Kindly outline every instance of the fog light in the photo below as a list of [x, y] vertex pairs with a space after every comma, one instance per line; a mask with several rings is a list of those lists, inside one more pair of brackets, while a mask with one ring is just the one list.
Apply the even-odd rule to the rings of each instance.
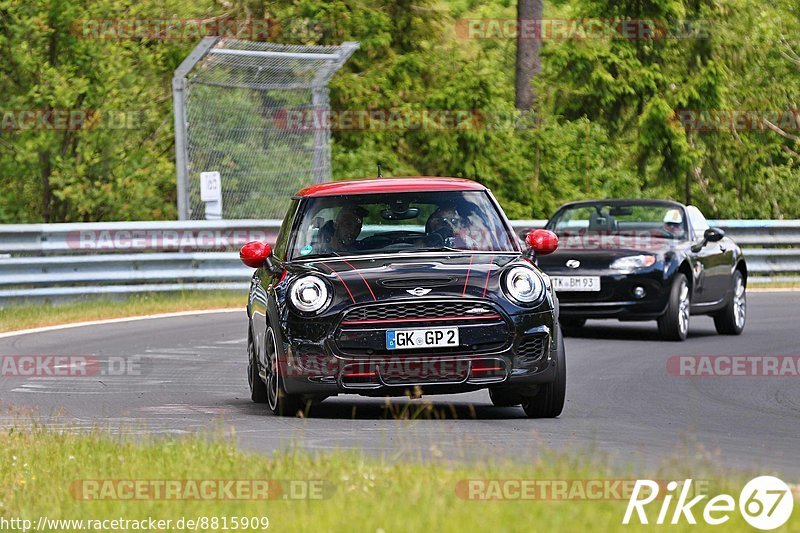
[[646, 295], [646, 291], [643, 287], [639, 286], [638, 286], [634, 288], [633, 293], [634, 297], [638, 299], [642, 299]]

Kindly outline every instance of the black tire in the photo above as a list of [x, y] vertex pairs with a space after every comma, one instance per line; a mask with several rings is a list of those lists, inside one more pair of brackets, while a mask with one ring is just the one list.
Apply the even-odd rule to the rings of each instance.
[[718, 334], [729, 335], [738, 335], [742, 333], [746, 323], [746, 289], [744, 279], [741, 272], [737, 270], [732, 276], [733, 292], [731, 299], [722, 311], [713, 316], [716, 330]]
[[259, 404], [267, 403], [267, 390], [266, 385], [258, 374], [259, 365], [255, 357], [255, 353], [251, 330], [248, 328], [248, 343], [247, 347], [249, 360], [248, 365], [248, 380], [252, 401]]
[[691, 303], [691, 294], [686, 276], [682, 273], [676, 273], [670, 292], [669, 302], [665, 312], [662, 316], [658, 318], [658, 329], [661, 336], [664, 340], [679, 341], [684, 341], [688, 335]]
[[521, 396], [517, 393], [511, 391], [494, 388], [489, 388], [489, 395], [493, 405], [496, 407], [508, 407], [520, 405], [522, 402]]
[[556, 376], [553, 382], [546, 384], [540, 385], [537, 394], [533, 396], [522, 396], [522, 406], [526, 414], [530, 418], [553, 418], [557, 417], [562, 413], [565, 401], [566, 389], [566, 358], [563, 337], [559, 328], [558, 332], [559, 346], [556, 357]]
[[583, 318], [565, 317], [561, 317], [559, 320], [560, 324], [563, 329], [578, 329], [584, 326], [587, 319]]
[[267, 368], [267, 381], [265, 386], [266, 390], [268, 406], [273, 413], [278, 416], [295, 416], [304, 408], [304, 403], [300, 395], [290, 394], [286, 393], [281, 370], [281, 365], [279, 361], [277, 344], [274, 332], [271, 326], [268, 326], [265, 336], [265, 354], [269, 363], [269, 368]]

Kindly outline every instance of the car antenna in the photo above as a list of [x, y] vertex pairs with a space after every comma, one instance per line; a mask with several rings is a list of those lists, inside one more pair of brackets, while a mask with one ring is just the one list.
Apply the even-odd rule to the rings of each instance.
[[379, 161], [377, 164], [377, 176], [378, 178], [382, 178], [382, 175], [381, 164]]

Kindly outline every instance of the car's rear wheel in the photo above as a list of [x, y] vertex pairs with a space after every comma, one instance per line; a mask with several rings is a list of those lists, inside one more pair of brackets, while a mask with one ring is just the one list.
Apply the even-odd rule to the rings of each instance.
[[689, 327], [691, 298], [690, 294], [689, 285], [686, 276], [682, 273], [677, 273], [671, 287], [670, 296], [666, 311], [662, 316], [658, 318], [658, 327], [661, 337], [667, 340], [682, 341], [686, 339]]
[[275, 415], [282, 416], [295, 416], [302, 407], [302, 400], [299, 395], [289, 394], [285, 391], [279, 358], [279, 352], [275, 335], [271, 326], [267, 328], [265, 339], [265, 350], [268, 362], [266, 386], [267, 400], [270, 409]]
[[744, 279], [740, 271], [736, 270], [733, 276], [733, 294], [731, 300], [721, 312], [713, 316], [716, 330], [719, 334], [732, 335], [739, 335], [743, 331], [746, 321], [746, 289]]
[[556, 376], [554, 381], [550, 383], [539, 385], [537, 394], [532, 396], [522, 396], [522, 406], [527, 416], [531, 418], [553, 418], [557, 417], [562, 413], [565, 401], [566, 385], [566, 358], [563, 337], [560, 330], [558, 331], [559, 345], [556, 357]]
[[249, 360], [248, 365], [248, 380], [252, 401], [256, 403], [267, 403], [267, 389], [265, 384], [259, 375], [259, 368], [254, 347], [251, 330], [248, 328], [248, 342], [247, 347]]

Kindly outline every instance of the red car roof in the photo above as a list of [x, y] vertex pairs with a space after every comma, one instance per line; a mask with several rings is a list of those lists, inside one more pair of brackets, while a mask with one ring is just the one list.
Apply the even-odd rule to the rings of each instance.
[[371, 194], [402, 192], [458, 191], [483, 191], [487, 188], [477, 182], [468, 179], [435, 177], [399, 177], [397, 178], [383, 178], [323, 183], [307, 187], [299, 191], [295, 196], [300, 197], [312, 197], [346, 195]]

